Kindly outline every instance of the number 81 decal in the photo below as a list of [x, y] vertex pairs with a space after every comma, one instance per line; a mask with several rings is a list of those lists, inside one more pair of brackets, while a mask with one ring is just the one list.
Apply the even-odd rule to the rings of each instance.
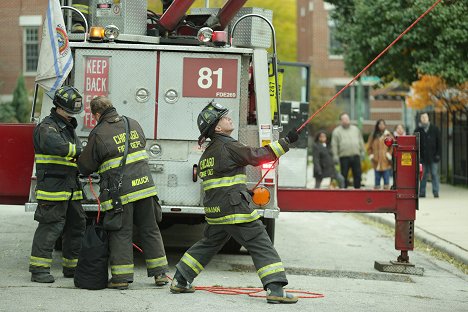
[[201, 67], [199, 71], [198, 86], [203, 89], [207, 89], [211, 87], [213, 82], [212, 75], [216, 75], [217, 77], [217, 83], [216, 88], [218, 89], [222, 89], [223, 69], [219, 67], [216, 71], [212, 71], [209, 67]]
[[238, 59], [202, 58], [183, 58], [183, 97], [190, 97], [223, 98], [236, 98], [238, 91]]

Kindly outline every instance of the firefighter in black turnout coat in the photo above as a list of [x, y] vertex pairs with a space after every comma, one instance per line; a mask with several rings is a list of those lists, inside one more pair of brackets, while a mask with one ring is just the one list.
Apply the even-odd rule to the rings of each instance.
[[199, 164], [199, 175], [203, 180], [202, 184], [205, 193], [204, 202], [207, 225], [204, 232], [204, 237], [187, 251], [176, 266], [177, 270], [170, 288], [172, 293], [187, 293], [194, 292], [195, 288], [190, 284], [231, 237], [246, 248], [252, 257], [259, 277], [267, 293], [267, 302], [272, 303], [295, 303], [299, 299], [283, 290], [283, 286], [288, 284], [283, 264], [268, 235], [257, 211], [248, 206], [251, 199], [246, 186], [246, 165], [258, 166], [263, 162], [270, 162], [284, 154], [289, 150], [289, 144], [297, 141], [298, 137], [296, 130], [292, 130], [286, 137], [264, 147], [256, 148], [245, 146], [229, 136], [234, 129], [231, 119], [227, 116], [228, 110], [217, 103], [210, 102], [198, 116], [198, 126], [201, 133], [199, 140], [200, 145], [207, 137], [212, 140], [201, 157]]
[[81, 96], [74, 87], [64, 86], [55, 91], [48, 92], [47, 95], [52, 98], [55, 107], [51, 109], [50, 115], [37, 125], [34, 131], [34, 142], [37, 182], [36, 195], [38, 203], [34, 218], [39, 223], [34, 236], [29, 264], [29, 270], [32, 274], [31, 281], [42, 283], [54, 283], [54, 277], [49, 273], [52, 262], [52, 252], [56, 241], [63, 232], [62, 259], [63, 273], [65, 277], [73, 277], [77, 263], [82, 239], [86, 224], [85, 214], [81, 205], [82, 193], [78, 181], [78, 171], [76, 160], [81, 151], [81, 143], [75, 132], [77, 122], [73, 115], [78, 114], [83, 110]]
[[[127, 138], [125, 125], [123, 117], [119, 115], [108, 98], [100, 96], [90, 101], [91, 112], [98, 122], [96, 126], [89, 135], [88, 143], [84, 149], [78, 161], [80, 172], [86, 176], [96, 171], [101, 175], [100, 190], [101, 211], [105, 211], [104, 220], [104, 229], [111, 220], [121, 220], [121, 225], [108, 231], [110, 253], [111, 279], [107, 287], [117, 289], [128, 289], [128, 283], [133, 282], [134, 269], [132, 240], [133, 224], [138, 227], [139, 235], [146, 262], [148, 277], [154, 277], [156, 286], [163, 286], [169, 282], [166, 276], [167, 268], [167, 261], [160, 231], [156, 220], [155, 211], [160, 218], [161, 211], [156, 194], [156, 190], [148, 164], [148, 156], [145, 149], [146, 141], [142, 128], [137, 121], [128, 117], [129, 129], [129, 138]], [[109, 190], [118, 186], [120, 175], [120, 165], [125, 149], [125, 142], [129, 139], [128, 154], [123, 169], [123, 176], [119, 193], [124, 209], [119, 217], [113, 206]]]

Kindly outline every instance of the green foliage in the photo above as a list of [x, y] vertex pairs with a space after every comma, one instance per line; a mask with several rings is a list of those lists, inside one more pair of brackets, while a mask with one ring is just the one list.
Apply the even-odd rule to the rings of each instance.
[[[245, 7], [256, 7], [265, 9], [269, 9], [273, 11], [273, 26], [274, 24], [277, 40], [277, 46], [278, 56], [281, 61], [296, 61], [297, 57], [296, 51], [297, 47], [296, 43], [297, 39], [296, 33], [296, 0], [284, 0], [280, 1], [276, 0], [248, 0], [244, 6]], [[148, 8], [157, 13], [162, 13], [162, 8], [161, 1], [157, 0], [148, 0]], [[226, 0], [210, 0], [209, 2], [210, 8], [221, 8], [226, 2]], [[197, 0], [192, 7], [194, 8], [201, 7], [205, 7], [205, 0]]]
[[[466, 50], [468, 43], [468, 1], [444, 1], [436, 6], [431, 13], [427, 15], [368, 70], [367, 74], [381, 77], [384, 82], [396, 79], [408, 84], [418, 79], [419, 74], [428, 74], [442, 77], [451, 86], [462, 83], [468, 78], [468, 64]], [[417, 0], [413, 1], [399, 0], [392, 1], [384, 0], [365, 1], [361, 0], [326, 0], [337, 7], [332, 14], [337, 26], [337, 38], [342, 43], [346, 70], [352, 75], [356, 74], [363, 68], [394, 40], [405, 29], [433, 4], [434, 0]]]
[[[309, 132], [314, 138], [316, 133], [320, 130], [324, 130], [328, 132], [329, 140], [331, 137], [331, 133], [338, 123], [338, 117], [341, 112], [333, 102], [324, 109], [313, 118], [309, 123]], [[316, 78], [312, 77], [311, 82], [311, 97], [309, 105], [309, 116], [317, 112], [334, 94], [335, 90], [331, 89], [324, 88], [320, 86]]]
[[6, 102], [8, 103], [0, 103], [0, 122], [3, 123], [17, 123], [18, 121], [16, 118], [16, 114], [11, 102]]
[[16, 86], [13, 93], [13, 100], [11, 104], [13, 111], [14, 109], [16, 119], [18, 122], [23, 123], [29, 122], [29, 115], [31, 107], [29, 102], [28, 93], [26, 88], [24, 78], [22, 74], [18, 78]]

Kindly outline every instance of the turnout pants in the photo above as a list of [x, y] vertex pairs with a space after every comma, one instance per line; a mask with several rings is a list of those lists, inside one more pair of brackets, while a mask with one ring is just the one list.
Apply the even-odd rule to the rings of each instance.
[[30, 273], [50, 273], [50, 269], [52, 262], [52, 251], [58, 238], [62, 235], [62, 265], [64, 274], [73, 274], [77, 264], [79, 252], [81, 248], [81, 243], [86, 226], [86, 217], [80, 201], [79, 200], [59, 201], [55, 202], [38, 200], [38, 205], [34, 217], [39, 223], [34, 235], [29, 266]]
[[220, 250], [228, 240], [232, 237], [240, 244], [248, 250], [252, 258], [259, 277], [265, 289], [267, 284], [274, 282], [282, 284], [283, 286], [288, 284], [283, 264], [268, 235], [263, 224], [259, 219], [252, 222], [229, 225], [206, 225], [203, 238], [192, 246], [182, 257], [176, 267], [178, 270], [188, 282], [192, 283], [194, 279]]
[[146, 262], [148, 277], [156, 276], [167, 272], [167, 261], [162, 238], [155, 216], [155, 205], [159, 205], [152, 196], [135, 202], [128, 203], [123, 206], [123, 212], [122, 229], [108, 232], [110, 253], [110, 262], [112, 278], [113, 282], [132, 282], [134, 273], [133, 252], [132, 240], [133, 236], [133, 223], [138, 227], [141, 244]]

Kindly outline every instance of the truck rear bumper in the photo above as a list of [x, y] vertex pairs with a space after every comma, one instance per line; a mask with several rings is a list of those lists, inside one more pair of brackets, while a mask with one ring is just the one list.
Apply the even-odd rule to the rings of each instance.
[[[195, 206], [162, 206], [163, 213], [176, 214], [195, 214], [204, 215], [204, 208]], [[276, 209], [257, 209], [258, 213], [264, 218], [278, 218], [280, 210]], [[98, 208], [97, 204], [83, 204], [84, 210], [90, 212], [97, 212]], [[37, 204], [38, 203], [30, 202], [25, 204], [25, 212], [32, 212], [36, 210]]]

